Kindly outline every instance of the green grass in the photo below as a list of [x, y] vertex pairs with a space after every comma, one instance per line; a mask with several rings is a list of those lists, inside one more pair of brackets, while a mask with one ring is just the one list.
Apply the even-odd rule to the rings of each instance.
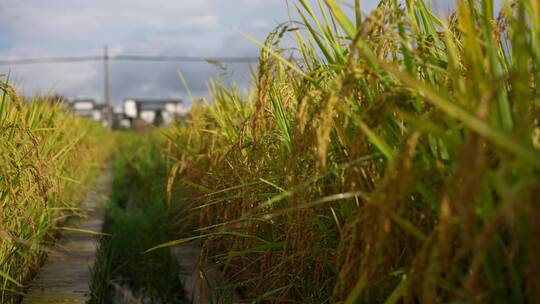
[[106, 136], [108, 132], [98, 124], [72, 116], [62, 104], [44, 97], [36, 97], [24, 102], [3, 78], [0, 83], [0, 303], [17, 303], [24, 290], [24, 285], [34, 274], [39, 267], [44, 255], [44, 246], [50, 245], [54, 240], [52, 233], [56, 225], [72, 212], [76, 211], [77, 204], [82, 198], [96, 172], [107, 157], [110, 143]]
[[[272, 302], [291, 301], [305, 303], [425, 303], [458, 302], [520, 303], [540, 299], [539, 227], [540, 203], [539, 180], [540, 20], [540, 5], [534, 0], [503, 2], [502, 12], [493, 12], [494, 1], [457, 1], [455, 15], [437, 17], [423, 1], [383, 1], [368, 16], [360, 15], [360, 0], [351, 14], [335, 0], [299, 1], [290, 4], [302, 20], [300, 25], [280, 25], [261, 46], [261, 58], [250, 95], [243, 97], [217, 80], [210, 84], [211, 101], [193, 105], [189, 122], [170, 129], [168, 153], [177, 159], [171, 177], [178, 187], [187, 187], [194, 233], [205, 240], [205, 254], [226, 264], [225, 273], [248, 299]], [[296, 36], [297, 46], [293, 51], [279, 48], [283, 35]]]
[[137, 297], [142, 296], [158, 303], [182, 303], [183, 291], [178, 275], [178, 266], [168, 247], [147, 253], [149, 248], [166, 241], [178, 233], [172, 230], [176, 218], [172, 215], [179, 213], [174, 202], [168, 207], [165, 191], [165, 185], [167, 177], [167, 161], [160, 152], [161, 141], [158, 133], [149, 131], [144, 133], [121, 133], [119, 137], [113, 168], [113, 190], [111, 200], [106, 206], [106, 220], [104, 230], [108, 235], [101, 238], [91, 286], [93, 295], [90, 303], [114, 303], [114, 294], [122, 289], [129, 290]]

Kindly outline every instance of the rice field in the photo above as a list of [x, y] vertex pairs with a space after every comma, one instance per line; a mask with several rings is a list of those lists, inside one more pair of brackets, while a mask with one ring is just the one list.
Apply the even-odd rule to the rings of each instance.
[[[282, 23], [262, 43], [243, 33], [245, 38], [260, 46], [260, 61], [253, 71], [249, 95], [217, 78], [209, 83], [210, 98], [195, 102], [187, 119], [159, 132], [128, 134], [119, 141], [115, 162], [117, 204], [109, 207], [112, 238], [126, 243], [102, 242], [102, 260], [131, 246], [129, 258], [138, 262], [164, 256], [163, 261], [152, 265], [177, 271], [164, 248], [194, 241], [201, 242], [200, 264], [217, 266], [227, 281], [215, 290], [233, 289], [249, 303], [537, 303], [540, 299], [540, 124], [540, 1], [457, 0], [451, 13], [441, 13], [430, 1], [382, 0], [374, 11], [364, 13], [359, 0], [348, 5], [336, 0], [294, 0], [287, 5], [298, 20]], [[11, 304], [42, 258], [41, 245], [51, 238], [50, 231], [72, 206], [99, 164], [110, 154], [110, 133], [89, 122], [72, 117], [42, 98], [24, 104], [4, 81], [0, 109], [0, 173], [0, 302]], [[151, 294], [166, 289], [160, 298], [175, 298], [182, 289], [164, 283], [152, 290], [149, 278], [165, 279], [138, 264], [131, 268], [123, 264], [122, 275]], [[109, 279], [112, 262], [97, 269], [93, 283], [98, 293], [111, 294]], [[296, 41], [293, 48], [281, 46], [285, 39]], [[128, 215], [127, 201], [137, 212]], [[209, 283], [201, 272], [201, 284]], [[111, 302], [97, 297], [96, 303]], [[228, 303], [219, 297], [213, 302]]]
[[[190, 208], [194, 237], [169, 242], [162, 246], [171, 246], [195, 239], [203, 240], [203, 256], [211, 263], [217, 263], [243, 297], [255, 302], [324, 303], [533, 303], [540, 299], [540, 266], [538, 262], [540, 226], [540, 131], [539, 127], [540, 35], [540, 3], [534, 0], [504, 1], [456, 1], [454, 13], [440, 16], [428, 1], [383, 1], [368, 15], [362, 14], [360, 0], [350, 7], [333, 0], [310, 1], [300, 0], [290, 3], [290, 10], [296, 10], [302, 20], [281, 25], [261, 44], [260, 64], [253, 74], [251, 93], [245, 97], [216, 79], [210, 85], [211, 100], [194, 104], [188, 124], [179, 124], [169, 130], [167, 152], [177, 160], [171, 169], [167, 190], [186, 186], [185, 198]], [[279, 45], [285, 35], [295, 37], [295, 49], [285, 49]]]
[[92, 122], [76, 118], [67, 112], [60, 102], [44, 97], [36, 97], [29, 100], [23, 100], [8, 83], [4, 74], [0, 85], [0, 303], [19, 303], [20, 297], [24, 291], [24, 285], [36, 272], [45, 254], [48, 245], [54, 241], [54, 226], [65, 219], [70, 213], [77, 212], [77, 203], [85, 193], [84, 189], [89, 186], [96, 172], [107, 157], [110, 138], [109, 131]]

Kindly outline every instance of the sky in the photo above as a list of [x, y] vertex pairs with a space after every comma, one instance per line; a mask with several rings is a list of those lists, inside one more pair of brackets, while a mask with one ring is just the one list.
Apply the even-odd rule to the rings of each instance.
[[[0, 0], [0, 60], [35, 57], [68, 56], [89, 56], [102, 54], [104, 45], [108, 46], [110, 55], [157, 55], [210, 57], [215, 56], [240, 56], [257, 57], [259, 48], [238, 32], [244, 32], [262, 41], [275, 26], [290, 19], [284, 0], [58, 0]], [[152, 98], [187, 97], [186, 92], [178, 77], [178, 71], [182, 72], [195, 96], [205, 96], [208, 79], [224, 73], [209, 63], [176, 63], [166, 62], [156, 63], [110, 62], [111, 100], [116, 104], [129, 97], [140, 98]], [[0, 66], [0, 73], [9, 72], [11, 81], [26, 95], [54, 92], [70, 98], [94, 98], [98, 101], [103, 101], [103, 65], [98, 62], [80, 62], [6, 66]], [[247, 64], [229, 64], [225, 78], [238, 82], [242, 88], [248, 86], [249, 68]], [[367, 8], [374, 5], [374, 0], [362, 1]]]

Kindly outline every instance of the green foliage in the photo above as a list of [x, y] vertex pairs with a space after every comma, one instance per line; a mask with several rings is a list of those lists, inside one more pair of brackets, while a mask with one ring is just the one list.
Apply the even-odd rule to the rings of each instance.
[[151, 133], [124, 133], [119, 136], [113, 169], [113, 191], [111, 200], [106, 207], [106, 222], [104, 230], [108, 235], [102, 238], [92, 281], [93, 296], [91, 303], [114, 303], [114, 293], [122, 293], [118, 286], [134, 291], [136, 295], [164, 303], [180, 303], [182, 295], [182, 285], [178, 277], [178, 268], [169, 248], [144, 253], [150, 248], [171, 238], [174, 217], [172, 210], [168, 208], [165, 192], [165, 186], [167, 175], [166, 159], [162, 156], [159, 134]]

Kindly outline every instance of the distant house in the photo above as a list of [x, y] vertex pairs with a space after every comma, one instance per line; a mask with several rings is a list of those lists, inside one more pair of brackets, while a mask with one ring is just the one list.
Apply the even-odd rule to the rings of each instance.
[[71, 103], [73, 111], [76, 115], [82, 117], [92, 118], [94, 117], [94, 113], [95, 101], [91, 99], [76, 99]]
[[123, 112], [125, 116], [132, 121], [141, 120], [149, 124], [158, 125], [158, 126], [167, 125], [174, 121], [174, 119], [184, 116], [187, 112], [186, 108], [183, 104], [182, 100], [178, 99], [135, 99], [131, 98], [129, 99], [125, 99], [123, 103]]
[[108, 106], [104, 104], [100, 104], [96, 103], [94, 99], [76, 99], [71, 102], [71, 107], [75, 115], [92, 119], [96, 121], [100, 122], [104, 125], [108, 124], [107, 118], [108, 116]]
[[113, 123], [115, 128], [125, 129], [129, 129], [131, 126], [131, 120], [125, 115], [123, 106], [117, 106], [113, 108]]

